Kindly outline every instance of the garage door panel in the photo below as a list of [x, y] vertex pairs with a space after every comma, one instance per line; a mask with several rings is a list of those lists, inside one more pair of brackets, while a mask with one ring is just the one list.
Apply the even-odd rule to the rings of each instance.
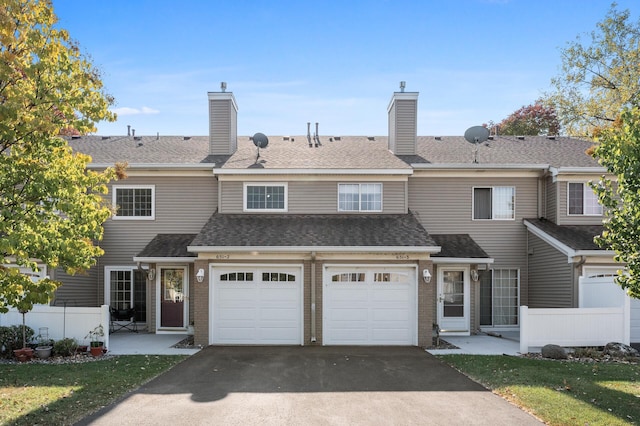
[[[325, 344], [334, 345], [362, 344], [367, 345], [410, 345], [417, 344], [416, 338], [417, 320], [416, 307], [417, 286], [414, 268], [389, 272], [378, 272], [376, 268], [356, 267], [352, 269], [339, 267], [326, 269], [323, 300], [325, 313], [323, 335]], [[358, 282], [347, 281], [357, 276]], [[340, 282], [341, 278], [347, 282]]]
[[[221, 267], [213, 268], [211, 326], [212, 334], [211, 343], [216, 344], [302, 344], [302, 295], [301, 268], [258, 267], [245, 265], [241, 267], [245, 281], [229, 281], [230, 277], [239, 277], [240, 275], [233, 272], [241, 269]], [[221, 280], [226, 277], [227, 281]]]

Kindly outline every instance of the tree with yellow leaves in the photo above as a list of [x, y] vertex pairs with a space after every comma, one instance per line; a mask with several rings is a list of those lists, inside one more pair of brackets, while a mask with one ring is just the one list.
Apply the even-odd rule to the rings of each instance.
[[107, 183], [117, 176], [118, 170], [109, 169], [104, 172], [96, 172], [86, 169], [91, 157], [78, 153], [74, 153], [60, 134], [72, 128], [83, 134], [95, 131], [94, 123], [103, 120], [112, 120], [116, 117], [107, 109], [114, 101], [105, 92], [98, 72], [65, 30], [56, 28], [57, 19], [50, 0], [0, 0], [0, 313], [12, 306], [22, 311], [29, 311], [35, 303], [47, 303], [60, 283], [48, 278], [35, 282], [30, 276], [39, 271], [37, 264], [45, 264], [52, 268], [63, 267], [71, 274], [90, 268], [104, 251], [96, 244], [103, 236], [103, 224], [112, 213], [103, 196], [107, 191]]

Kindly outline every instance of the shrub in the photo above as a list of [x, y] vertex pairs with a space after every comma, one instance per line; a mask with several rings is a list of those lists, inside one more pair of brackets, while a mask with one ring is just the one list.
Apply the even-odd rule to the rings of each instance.
[[55, 342], [53, 349], [55, 355], [66, 357], [66, 356], [70, 356], [74, 354], [78, 346], [77, 341], [72, 338], [65, 338]]
[[[13, 350], [16, 349], [22, 348], [23, 344], [22, 325], [14, 325], [7, 327], [0, 327], [0, 355], [4, 358], [9, 358], [13, 357]], [[26, 341], [29, 342], [33, 339], [34, 334], [34, 330], [28, 326], [25, 326]]]

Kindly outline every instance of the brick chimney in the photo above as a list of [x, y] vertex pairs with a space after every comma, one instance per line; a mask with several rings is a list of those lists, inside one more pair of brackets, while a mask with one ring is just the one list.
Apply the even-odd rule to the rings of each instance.
[[237, 150], [237, 104], [232, 92], [226, 92], [226, 82], [221, 82], [221, 92], [208, 92], [209, 112], [209, 155], [231, 155]]
[[404, 92], [405, 82], [400, 83], [401, 92], [394, 92], [388, 107], [389, 127], [388, 148], [396, 155], [416, 155], [417, 125], [417, 108], [418, 92]]

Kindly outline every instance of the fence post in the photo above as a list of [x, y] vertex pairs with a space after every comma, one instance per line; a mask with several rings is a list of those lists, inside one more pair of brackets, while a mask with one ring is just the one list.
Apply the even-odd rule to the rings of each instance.
[[105, 348], [109, 349], [110, 331], [110, 312], [109, 305], [101, 305], [101, 324], [103, 325], [104, 333], [104, 344], [103, 342]]
[[528, 353], [528, 342], [529, 338], [528, 333], [529, 335], [528, 325], [529, 327], [528, 320], [528, 306], [522, 305], [520, 308], [519, 316], [520, 328], [520, 353], [524, 354]]

